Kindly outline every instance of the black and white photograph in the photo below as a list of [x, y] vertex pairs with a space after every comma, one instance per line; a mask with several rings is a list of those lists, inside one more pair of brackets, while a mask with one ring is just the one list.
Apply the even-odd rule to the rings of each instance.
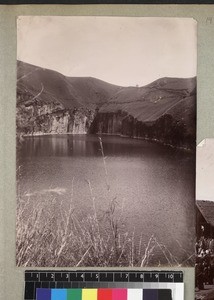
[[16, 115], [16, 167], [17, 197], [16, 220], [16, 266], [27, 267], [191, 267], [195, 267], [195, 209], [196, 101], [197, 49], [197, 22], [191, 18], [62, 16], [19, 16], [17, 20], [17, 84]]
[[196, 277], [195, 292], [195, 300], [214, 300], [214, 189], [213, 185], [214, 169], [214, 138], [207, 138], [200, 143], [197, 148], [196, 187], [196, 206], [197, 204], [196, 213], [196, 258], [195, 273]]

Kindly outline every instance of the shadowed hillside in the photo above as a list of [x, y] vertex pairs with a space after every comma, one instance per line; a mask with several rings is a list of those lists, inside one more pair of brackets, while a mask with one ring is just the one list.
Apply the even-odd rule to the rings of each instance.
[[111, 84], [92, 77], [67, 77], [57, 72], [42, 68], [18, 61], [17, 66], [17, 132], [27, 134], [48, 134], [63, 133], [84, 134], [88, 133], [111, 134], [115, 134], [158, 141], [170, 145], [188, 148], [195, 148], [195, 125], [196, 103], [196, 78], [161, 78], [143, 87], [122, 87]]
[[106, 102], [113, 94], [120, 90], [120, 87], [113, 85], [92, 77], [67, 77], [55, 71], [38, 67], [18, 61], [17, 66], [17, 94], [23, 94], [27, 93], [33, 96], [37, 95], [43, 88], [42, 94], [36, 99], [46, 103], [59, 102], [66, 108], [70, 108], [88, 106], [86, 107], [95, 108]]

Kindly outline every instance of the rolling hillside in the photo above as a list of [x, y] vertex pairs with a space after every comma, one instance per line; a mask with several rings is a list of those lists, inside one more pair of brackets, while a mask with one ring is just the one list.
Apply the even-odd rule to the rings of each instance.
[[106, 104], [102, 106], [100, 112], [115, 112], [119, 109], [127, 112], [140, 121], [146, 122], [155, 121], [163, 115], [167, 113], [171, 114], [176, 117], [176, 107], [186, 105], [186, 98], [191, 96], [194, 92], [195, 86], [196, 86], [195, 79], [162, 78], [144, 87], [130, 87], [122, 89], [113, 95]]
[[193, 147], [195, 140], [196, 89], [196, 78], [161, 78], [143, 87], [123, 87], [114, 85], [92, 77], [67, 77], [57, 72], [18, 61], [17, 66], [17, 131], [27, 134], [60, 133], [82, 133], [119, 134], [132, 137], [146, 138], [160, 141], [164, 143], [188, 147]]
[[67, 77], [55, 71], [38, 67], [18, 61], [17, 66], [17, 93], [22, 94], [27, 93], [33, 97], [43, 90], [41, 95], [37, 98], [45, 103], [59, 102], [66, 108], [81, 107], [86, 106], [92, 108], [99, 106], [106, 102], [112, 95], [122, 88], [94, 78], [88, 77]]

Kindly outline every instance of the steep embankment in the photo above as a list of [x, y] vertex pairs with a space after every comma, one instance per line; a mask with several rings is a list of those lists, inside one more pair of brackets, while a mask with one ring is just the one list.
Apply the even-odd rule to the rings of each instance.
[[146, 138], [177, 146], [191, 148], [195, 146], [195, 124], [196, 92], [196, 79], [162, 78], [144, 87], [122, 87], [110, 84], [94, 78], [88, 77], [67, 77], [57, 72], [30, 65], [22, 62], [18, 62], [17, 73], [17, 132], [28, 134], [59, 133], [85, 133], [118, 134], [131, 137]]
[[196, 79], [162, 78], [144, 87], [129, 87], [122, 89], [113, 95], [109, 101], [100, 108], [99, 113], [96, 117], [91, 127], [93, 132], [116, 134], [121, 134], [127, 136], [141, 138], [146, 138], [152, 140], [157, 140], [163, 143], [181, 147], [192, 148], [195, 146], [195, 129], [196, 99]]
[[98, 79], [88, 77], [78, 78], [71, 78], [54, 71], [38, 67], [18, 61], [17, 66], [17, 131], [25, 134], [62, 133], [84, 134], [88, 132], [95, 115], [96, 109], [100, 107], [103, 103], [106, 103], [111, 96], [120, 89], [120, 87], [104, 82]]
[[[47, 104], [48, 103], [58, 102], [63, 105], [64, 108], [70, 109], [85, 106], [89, 108], [95, 108], [106, 102], [112, 95], [121, 89], [121, 87], [107, 83], [98, 79], [90, 77], [67, 77], [55, 71], [38, 67], [18, 61], [17, 66], [17, 94], [29, 93], [32, 96], [38, 95], [42, 90], [42, 92], [37, 99]], [[20, 102], [18, 98], [18, 104]]]

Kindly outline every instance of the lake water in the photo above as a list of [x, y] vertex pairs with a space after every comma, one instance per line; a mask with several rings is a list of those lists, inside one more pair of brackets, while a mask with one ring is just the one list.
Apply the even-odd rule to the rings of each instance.
[[194, 155], [184, 152], [174, 150], [158, 144], [140, 140], [111, 136], [102, 136], [102, 141], [106, 165], [105, 169], [98, 136], [74, 135], [55, 135], [49, 136], [26, 137], [17, 158], [17, 162], [20, 167], [20, 172], [18, 178], [18, 190], [22, 199], [28, 198], [32, 201], [36, 201], [37, 197], [48, 197], [52, 194], [67, 203], [71, 198], [73, 179], [73, 202], [76, 210], [82, 218], [92, 210], [92, 203], [88, 180], [92, 187], [97, 211], [101, 214], [106, 211], [110, 200], [115, 199], [119, 208], [123, 206], [123, 220], [125, 228], [132, 232], [135, 228], [136, 237], [142, 235], [145, 244], [152, 234], [172, 252], [176, 254], [181, 262], [185, 259], [187, 253], [191, 254], [194, 252], [195, 222], [194, 200], [195, 164]]

